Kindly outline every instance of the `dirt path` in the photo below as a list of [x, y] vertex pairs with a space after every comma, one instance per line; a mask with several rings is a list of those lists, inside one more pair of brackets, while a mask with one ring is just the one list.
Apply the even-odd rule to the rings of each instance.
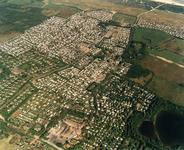
[[175, 64], [182, 68], [184, 68], [184, 66], [180, 64], [176, 63], [175, 63], [172, 61], [159, 56], [155, 56], [151, 54], [149, 55], [156, 57], [157, 57], [157, 58], [162, 60], [166, 62]]
[[46, 5], [50, 4], [49, 3], [49, 0], [44, 0], [45, 5], [42, 6], [43, 9]]
[[151, 12], [155, 10], [161, 6], [165, 5], [163, 4], [162, 4], [158, 5], [158, 6], [154, 8], [151, 6], [153, 8], [151, 10], [144, 12], [138, 15], [135, 22], [134, 26], [136, 26], [138, 22], [140, 16], [147, 13]]

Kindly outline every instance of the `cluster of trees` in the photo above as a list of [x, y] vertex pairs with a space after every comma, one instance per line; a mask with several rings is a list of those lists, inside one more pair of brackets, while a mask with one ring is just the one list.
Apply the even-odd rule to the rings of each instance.
[[99, 24], [102, 28], [106, 29], [107, 26], [111, 25], [119, 27], [121, 27], [121, 26], [120, 22], [116, 22], [116, 21], [111, 20], [108, 22], [100, 22]]
[[41, 126], [41, 130], [38, 132], [34, 130], [34, 129], [37, 124], [34, 124], [33, 127], [28, 130], [28, 131], [34, 135], [41, 135], [45, 130], [45, 129], [44, 125], [39, 125]]
[[166, 4], [162, 6], [158, 8], [158, 9], [166, 11], [171, 11], [176, 13], [180, 13], [184, 14], [184, 8], [181, 6], [174, 5]]
[[127, 1], [117, 0], [110, 0], [110, 2], [115, 3], [117, 5], [121, 5], [130, 7], [141, 8], [148, 10], [151, 10], [151, 7], [155, 7], [159, 5], [160, 3], [152, 1], [146, 0], [131, 0]]
[[7, 131], [7, 123], [6, 123], [2, 121], [0, 121], [0, 131], [1, 129], [0, 133], [0, 137], [2, 135], [4, 131]]
[[[148, 56], [149, 53], [148, 52], [146, 49], [146, 44], [145, 44], [141, 42], [139, 42], [131, 41], [127, 47], [127, 48], [122, 56], [123, 59], [127, 62], [134, 64], [139, 63], [139, 61], [143, 59], [147, 56]], [[139, 49], [138, 50], [135, 46], [135, 44], [139, 44], [138, 43], [142, 45], [143, 46]]]
[[[132, 65], [128, 72], [127, 73], [127, 77], [136, 78], [138, 78], [142, 76], [145, 77], [148, 75], [149, 75], [150, 71], [149, 70], [144, 68], [140, 65], [140, 61], [145, 58], [149, 54], [147, 50], [146, 49], [146, 44], [145, 44], [141, 42], [139, 42], [131, 41], [128, 46], [123, 55], [122, 54], [122, 59], [127, 62], [131, 63]], [[142, 45], [140, 49], [137, 49], [135, 46], [135, 44], [140, 44]]]
[[132, 66], [129, 70], [126, 75], [127, 75], [127, 77], [135, 78], [139, 78], [143, 76], [143, 77], [147, 77], [150, 73], [150, 71], [149, 70], [144, 68], [140, 65], [135, 64], [135, 65]]
[[[5, 3], [7, 4], [2, 4], [0, 7], [0, 14], [2, 22], [2, 25], [10, 26], [14, 27], [7, 30], [1, 32], [1, 33], [6, 32], [13, 31], [22, 32], [26, 29], [36, 25], [47, 19], [48, 17], [42, 14], [42, 10], [41, 8], [31, 7], [29, 9], [25, 8], [21, 8], [21, 5], [16, 5]], [[14, 22], [18, 21], [21, 20], [21, 23], [16, 23]], [[10, 9], [7, 9], [8, 8]], [[27, 26], [28, 25], [30, 26]]]

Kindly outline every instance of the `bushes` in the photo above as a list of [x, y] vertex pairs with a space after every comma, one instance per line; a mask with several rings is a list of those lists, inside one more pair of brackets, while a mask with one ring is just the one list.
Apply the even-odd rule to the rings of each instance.
[[107, 26], [111, 25], [119, 27], [121, 27], [121, 26], [120, 22], [118, 22], [110, 20], [109, 22], [100, 22], [99, 24], [102, 28], [106, 28]]

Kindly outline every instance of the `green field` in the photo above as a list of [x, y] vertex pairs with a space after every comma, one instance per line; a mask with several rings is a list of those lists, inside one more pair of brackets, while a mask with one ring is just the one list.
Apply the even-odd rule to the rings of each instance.
[[31, 69], [31, 65], [27, 62], [28, 63], [25, 63], [19, 66], [20, 69], [24, 69], [26, 71], [29, 69]]
[[184, 94], [184, 87], [180, 86], [179, 85], [172, 82], [168, 81], [163, 78], [157, 76], [156, 75], [150, 83], [148, 87], [151, 90], [157, 94], [161, 97], [165, 98], [165, 99], [170, 101], [176, 104], [184, 106], [184, 100], [183, 102]]
[[171, 38], [171, 36], [163, 32], [158, 30], [145, 28], [141, 27], [136, 27], [134, 32], [133, 39], [135, 41], [137, 41], [145, 43], [147, 46], [148, 47], [152, 47], [169, 38], [170, 36]]
[[135, 41], [137, 41], [145, 43], [148, 48], [147, 49], [149, 53], [155, 56], [159, 56], [172, 61], [179, 64], [184, 65], [184, 63], [181, 61], [184, 60], [184, 44], [183, 40], [177, 38], [173, 38], [172, 36], [165, 33], [161, 31], [153, 29], [144, 28], [140, 27], [136, 27], [134, 32], [133, 39]]
[[124, 14], [120, 13], [116, 13], [113, 17], [113, 21], [117, 21], [123, 23], [125, 23], [134, 24], [136, 20], [136, 17], [134, 16]]
[[8, 0], [8, 3], [19, 5], [24, 5], [32, 2], [30, 1], [32, 0]]

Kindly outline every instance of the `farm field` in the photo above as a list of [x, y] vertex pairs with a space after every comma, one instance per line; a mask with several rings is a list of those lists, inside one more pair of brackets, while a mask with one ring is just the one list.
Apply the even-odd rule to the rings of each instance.
[[182, 39], [174, 38], [174, 39], [165, 43], [161, 45], [160, 44], [161, 49], [164, 49], [165, 48], [169, 50], [177, 53], [184, 56], [184, 49], [183, 51], [184, 45], [184, 40]]
[[184, 102], [183, 100], [184, 94], [184, 88], [180, 86], [179, 85], [172, 82], [168, 81], [165, 79], [161, 77], [155, 76], [150, 83], [148, 87], [151, 90], [159, 95], [159, 96], [164, 98], [176, 104], [184, 106]]
[[142, 59], [141, 65], [146, 68], [153, 72], [154, 72], [155, 75], [159, 77], [163, 78], [169, 81], [179, 84], [184, 84], [184, 68], [181, 67], [173, 63], [169, 63], [154, 56], [149, 55], [148, 57], [143, 60]]
[[184, 60], [184, 56], [181, 55], [170, 51], [168, 50], [158, 50], [152, 49], [154, 50], [148, 49], [147, 49], [150, 55], [151, 53], [152, 55], [162, 57], [168, 60], [170, 60], [174, 62], [175, 63], [182, 65], [184, 65], [184, 63], [182, 61]]

